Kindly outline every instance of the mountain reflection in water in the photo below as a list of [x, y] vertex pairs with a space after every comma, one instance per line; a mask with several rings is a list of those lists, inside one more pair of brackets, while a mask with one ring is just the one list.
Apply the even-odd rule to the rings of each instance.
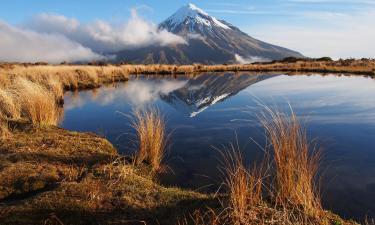
[[129, 82], [92, 90], [90, 94], [77, 95], [77, 93], [70, 93], [64, 97], [68, 99], [64, 107], [67, 110], [82, 106], [91, 101], [97, 102], [102, 105], [112, 104], [114, 102], [125, 102], [134, 107], [141, 107], [154, 102], [159, 99], [164, 101], [179, 111], [193, 117], [213, 105], [235, 95], [242, 90], [258, 82], [274, 77], [274, 75], [251, 75], [243, 73], [236, 74], [234, 73], [226, 73], [222, 74], [203, 74], [190, 77], [185, 77], [181, 76], [177, 78], [166, 77], [162, 79], [144, 76], [139, 77]]

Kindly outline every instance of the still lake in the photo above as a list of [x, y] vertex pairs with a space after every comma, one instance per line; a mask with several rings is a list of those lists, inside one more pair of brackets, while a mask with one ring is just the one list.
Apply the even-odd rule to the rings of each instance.
[[256, 74], [244, 73], [205, 73], [200, 75], [180, 76], [132, 76], [129, 81], [99, 88], [94, 90], [66, 93], [64, 108], [65, 114], [61, 127], [71, 130], [95, 132], [106, 137], [124, 154], [130, 154], [135, 151], [134, 140], [134, 132], [129, 124], [129, 118], [123, 114], [131, 114], [132, 109], [149, 105], [157, 107], [166, 117], [168, 131], [172, 131], [167, 158], [167, 164], [174, 171], [160, 181], [167, 185], [177, 186], [204, 191], [214, 191], [220, 184], [221, 175], [218, 169], [218, 152], [215, 148], [219, 148], [237, 140], [249, 164], [263, 152], [261, 146], [265, 144], [264, 132], [259, 124], [257, 117], [261, 111], [260, 103], [272, 106], [287, 112], [290, 104], [297, 115], [305, 122], [309, 138], [314, 141], [323, 153], [321, 190], [324, 206], [346, 218], [363, 219], [365, 215], [375, 217], [375, 79], [359, 76], [315, 75]]

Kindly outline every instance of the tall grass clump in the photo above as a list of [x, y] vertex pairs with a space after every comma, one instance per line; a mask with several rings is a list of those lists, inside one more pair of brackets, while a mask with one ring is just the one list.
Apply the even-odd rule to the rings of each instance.
[[19, 119], [20, 117], [20, 107], [19, 103], [15, 100], [15, 95], [12, 91], [0, 88], [0, 137], [5, 137], [9, 135], [9, 120]]
[[63, 100], [63, 98], [64, 92], [62, 83], [58, 80], [58, 78], [50, 76], [44, 83], [44, 87], [52, 93], [53, 93], [57, 102], [61, 103]]
[[248, 168], [245, 166], [241, 151], [237, 145], [230, 144], [230, 146], [223, 151], [219, 151], [222, 157], [221, 164], [221, 170], [224, 176], [224, 183], [228, 191], [229, 215], [234, 224], [246, 224], [252, 218], [249, 218], [249, 212], [251, 208], [259, 205], [262, 201], [262, 186], [263, 184], [262, 169], [255, 166], [252, 168]]
[[307, 138], [306, 130], [301, 124], [292, 109], [290, 115], [265, 107], [264, 111], [261, 115], [261, 122], [266, 132], [267, 137], [272, 149], [270, 153], [273, 157], [274, 175], [275, 196], [276, 204], [288, 207], [301, 208], [309, 214], [314, 214], [321, 211], [321, 204], [315, 183], [318, 173], [320, 158], [319, 152], [315, 150]]
[[263, 161], [259, 167], [256, 164], [250, 168], [246, 167], [241, 151], [238, 145], [231, 144], [223, 150], [219, 150], [222, 159], [220, 161], [220, 170], [224, 176], [224, 184], [227, 190], [228, 195], [227, 206], [229, 219], [232, 224], [247, 224], [254, 219], [249, 212], [254, 208], [262, 204], [263, 200], [262, 196], [263, 180], [265, 175]]
[[135, 109], [132, 124], [133, 128], [135, 129], [138, 140], [138, 150], [136, 153], [135, 160], [136, 164], [140, 164], [143, 162], [150, 164], [153, 172], [161, 171], [162, 167], [162, 161], [164, 157], [166, 148], [167, 140], [167, 136], [165, 122], [164, 117], [158, 110], [154, 109], [146, 108], [148, 109], [136, 110]]
[[10, 90], [2, 89], [0, 87], [0, 115], [5, 119], [16, 119], [20, 118], [20, 107], [19, 102], [17, 102], [16, 96], [14, 92]]
[[57, 125], [59, 117], [58, 111], [58, 107], [56, 103], [56, 99], [54, 94], [46, 88], [40, 85], [23, 78], [19, 78], [14, 82], [13, 90], [16, 96], [16, 100], [20, 103], [21, 116], [26, 119], [31, 123], [37, 125], [45, 126], [46, 125]]

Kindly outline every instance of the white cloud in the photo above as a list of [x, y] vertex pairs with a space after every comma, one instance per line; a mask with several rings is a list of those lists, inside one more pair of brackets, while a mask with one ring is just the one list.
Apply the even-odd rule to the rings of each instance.
[[353, 57], [357, 58], [368, 57], [375, 58], [375, 43], [374, 45], [375, 36], [374, 23], [375, 19], [375, 9], [350, 15], [330, 13], [307, 13], [301, 14], [301, 17], [313, 19], [315, 25], [295, 25], [273, 24], [264, 24], [260, 27], [254, 26], [246, 31], [257, 38], [268, 42], [290, 48], [302, 52], [305, 56], [313, 57], [330, 56], [334, 58], [346, 58]]
[[156, 25], [139, 17], [135, 9], [133, 9], [130, 19], [122, 24], [116, 25], [100, 20], [85, 24], [74, 18], [68, 18], [62, 15], [43, 13], [34, 17], [29, 21], [19, 25], [11, 25], [0, 21], [0, 61], [32, 62], [43, 61], [54, 63], [59, 63], [63, 61], [72, 62], [82, 61], [101, 60], [110, 58], [110, 53], [128, 49], [153, 45], [163, 46], [177, 44], [188, 44], [185, 39], [177, 35], [171, 33], [165, 30], [159, 30]]
[[264, 58], [256, 56], [248, 57], [245, 58], [238, 54], [235, 54], [235, 60], [240, 64], [248, 64], [256, 62], [266, 62], [271, 60]]
[[49, 34], [42, 34], [34, 31], [12, 26], [0, 21], [0, 61], [21, 62], [30, 62], [45, 61], [53, 63], [59, 63], [63, 61], [73, 62], [74, 61], [85, 61], [102, 59], [102, 57], [91, 50], [61, 35]]
[[122, 50], [151, 45], [158, 45], [162, 46], [174, 44], [187, 44], [186, 40], [179, 36], [171, 33], [165, 30], [159, 30], [156, 25], [139, 17], [135, 9], [132, 10], [131, 18], [125, 23], [117, 25], [113, 25], [107, 22], [100, 20], [87, 24], [83, 24], [73, 18], [68, 18], [62, 15], [48, 14], [41, 14], [33, 18], [32, 21], [24, 25], [24, 26], [42, 33], [57, 34], [63, 35], [97, 52], [103, 53], [114, 52]]

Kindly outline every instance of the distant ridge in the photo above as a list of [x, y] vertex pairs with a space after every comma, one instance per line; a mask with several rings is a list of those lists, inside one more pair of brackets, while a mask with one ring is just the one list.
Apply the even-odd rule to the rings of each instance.
[[204, 63], [204, 64], [241, 63], [261, 61], [279, 60], [288, 57], [305, 57], [298, 52], [274, 45], [266, 43], [251, 37], [233, 25], [223, 20], [216, 19], [193, 4], [187, 4], [179, 9], [171, 16], [159, 25], [159, 29], [164, 29], [170, 32], [183, 37], [189, 44], [183, 44], [164, 46], [151, 46], [138, 49], [119, 51], [117, 55], [116, 61], [127, 61], [137, 63], [152, 63], [181, 64]]

